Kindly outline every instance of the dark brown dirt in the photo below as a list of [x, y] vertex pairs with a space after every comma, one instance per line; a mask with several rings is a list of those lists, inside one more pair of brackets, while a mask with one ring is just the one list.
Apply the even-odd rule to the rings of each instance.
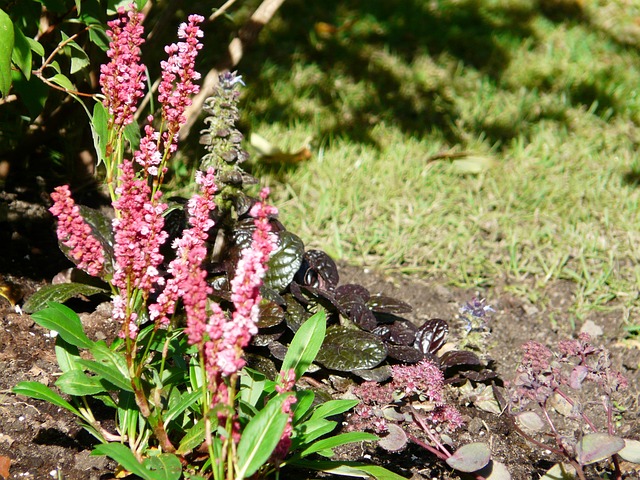
[[[640, 355], [639, 345], [622, 341], [623, 308], [612, 305], [607, 313], [595, 314], [583, 321], [576, 321], [567, 309], [572, 302], [572, 284], [560, 282], [548, 287], [538, 305], [511, 294], [504, 282], [486, 291], [469, 291], [446, 286], [436, 280], [381, 275], [365, 269], [342, 266], [340, 283], [357, 282], [376, 292], [388, 294], [411, 304], [415, 308], [410, 318], [418, 324], [430, 318], [442, 318], [450, 321], [454, 331], [459, 307], [476, 296], [486, 298], [496, 311], [493, 317], [490, 355], [501, 378], [507, 381], [512, 378], [519, 354], [518, 346], [528, 339], [537, 340], [549, 346], [574, 333], [573, 322], [578, 331], [588, 319], [604, 331], [595, 341], [610, 349], [616, 364], [628, 378], [630, 385], [622, 404], [626, 409], [620, 433], [624, 436], [640, 438], [640, 428], [637, 423]], [[0, 298], [0, 370], [0, 480], [3, 476], [2, 459], [10, 459], [10, 479], [58, 479], [77, 480], [114, 478], [115, 464], [102, 457], [89, 456], [93, 440], [79, 426], [71, 414], [42, 402], [14, 395], [10, 389], [20, 381], [28, 380], [53, 385], [58, 371], [50, 332], [36, 325], [29, 316], [16, 313], [5, 299]], [[66, 266], [66, 261], [57, 251], [50, 218], [37, 198], [21, 198], [20, 194], [0, 194], [0, 279], [10, 292], [20, 291], [16, 296], [19, 303]], [[468, 421], [453, 439], [458, 444], [484, 440], [491, 445], [494, 458], [506, 464], [514, 479], [536, 479], [556, 461], [524, 441], [514, 430], [506, 417], [488, 413], [466, 404], [458, 406]], [[364, 447], [345, 449], [338, 453], [344, 458], [376, 462], [412, 480], [461, 478], [427, 452], [414, 445], [399, 454], [388, 454], [378, 448]], [[104, 306], [93, 314], [82, 314], [83, 319], [94, 338], [110, 338], [115, 330]], [[624, 465], [625, 478], [640, 478], [630, 465]], [[592, 470], [593, 479], [599, 477], [598, 471]], [[80, 302], [73, 307], [88, 308]]]

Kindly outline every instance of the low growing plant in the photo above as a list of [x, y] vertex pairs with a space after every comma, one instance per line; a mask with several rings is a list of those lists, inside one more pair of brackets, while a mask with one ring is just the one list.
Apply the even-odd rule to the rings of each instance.
[[[242, 80], [234, 74], [222, 75], [218, 98], [208, 103], [208, 151], [195, 178], [199, 191], [188, 200], [165, 200], [162, 189], [168, 162], [176, 152], [178, 135], [190, 97], [198, 91], [195, 58], [201, 48], [199, 23], [204, 19], [194, 14], [178, 29], [181, 41], [166, 48], [169, 57], [162, 65], [162, 77], [158, 90], [159, 116], [149, 116], [141, 139], [133, 122], [138, 100], [142, 99], [146, 70], [139, 60], [143, 41], [142, 14], [132, 7], [118, 10], [118, 19], [109, 22], [109, 63], [101, 67], [102, 102], [96, 103], [90, 116], [96, 147], [113, 209], [113, 218], [76, 204], [67, 185], [57, 187], [51, 197], [61, 249], [78, 267], [102, 282], [103, 287], [72, 283], [43, 289], [24, 306], [39, 325], [57, 332], [55, 351], [62, 374], [55, 384], [69, 400], [39, 382], [23, 382], [13, 388], [16, 393], [48, 401], [77, 415], [85, 428], [100, 442], [93, 452], [113, 458], [126, 470], [145, 479], [235, 479], [277, 476], [282, 467], [295, 465], [365, 477], [400, 478], [380, 467], [314, 460], [312, 454], [331, 457], [334, 446], [377, 438], [361, 431], [331, 436], [337, 422], [327, 419], [354, 407], [355, 400], [314, 401], [313, 391], [295, 389], [296, 380], [308, 370], [325, 339], [326, 315], [319, 307], [298, 326], [274, 379], [246, 367], [246, 352], [269, 303], [263, 300], [294, 269], [286, 263], [279, 268], [279, 253], [286, 249], [285, 236], [278, 234], [277, 210], [266, 203], [266, 189], [255, 199], [241, 191], [245, 180], [237, 165], [246, 157], [238, 146], [241, 136], [234, 130], [236, 87]], [[119, 326], [119, 337], [110, 344], [89, 339], [76, 313], [59, 302], [75, 295], [111, 295], [112, 317]], [[94, 413], [98, 404], [114, 413], [115, 428], [104, 428]]]
[[616, 404], [620, 392], [627, 387], [627, 379], [612, 367], [610, 355], [606, 348], [594, 346], [588, 334], [582, 332], [577, 339], [559, 341], [556, 353], [536, 341], [528, 341], [523, 346], [523, 356], [511, 389], [511, 411], [515, 418], [516, 429], [525, 439], [544, 450], [550, 451], [562, 460], [543, 476], [544, 480], [559, 479], [588, 478], [585, 469], [589, 465], [607, 461], [612, 467], [612, 479], [621, 480], [620, 458], [630, 462], [640, 463], [640, 441], [622, 438], [616, 435], [616, 419], [620, 416]]

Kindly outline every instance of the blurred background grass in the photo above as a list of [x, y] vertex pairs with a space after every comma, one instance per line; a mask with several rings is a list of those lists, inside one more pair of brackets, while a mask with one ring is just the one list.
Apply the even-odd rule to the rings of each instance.
[[285, 151], [297, 151], [309, 144], [312, 158], [293, 164], [255, 157], [249, 168], [271, 187], [285, 226], [301, 236], [308, 246], [320, 248], [349, 263], [427, 277], [470, 288], [500, 286], [545, 306], [545, 291], [564, 279], [576, 285], [572, 310], [579, 319], [596, 309], [617, 308], [630, 324], [637, 323], [640, 225], [638, 214], [640, 168], [637, 153], [640, 136], [640, 4], [633, 0], [453, 0], [321, 1], [288, 0], [263, 33], [257, 47], [246, 53], [239, 69], [247, 84], [242, 101], [244, 127]]

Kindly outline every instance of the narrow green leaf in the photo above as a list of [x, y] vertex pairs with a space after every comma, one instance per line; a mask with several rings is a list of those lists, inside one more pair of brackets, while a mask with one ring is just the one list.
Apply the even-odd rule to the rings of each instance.
[[337, 399], [328, 401], [320, 405], [314, 410], [310, 419], [324, 418], [343, 413], [349, 410], [358, 404], [360, 402], [357, 400]]
[[185, 455], [201, 445], [205, 439], [205, 423], [204, 419], [200, 419], [194, 426], [190, 428], [182, 439], [176, 452], [179, 455]]
[[82, 296], [90, 296], [101, 293], [108, 294], [108, 291], [102, 288], [80, 283], [65, 283], [63, 284], [57, 284], [45, 285], [28, 298], [23, 307], [23, 311], [27, 313], [32, 313], [41, 310], [47, 306], [48, 302], [53, 302], [62, 303], [71, 298]]
[[44, 57], [45, 51], [43, 46], [41, 43], [34, 39], [27, 37], [27, 40], [29, 44], [32, 51], [41, 57]]
[[33, 382], [21, 382], [13, 387], [12, 391], [17, 394], [18, 394], [46, 401], [57, 406], [64, 408], [78, 416], [82, 417], [79, 411], [59, 395], [51, 390], [50, 388], [38, 382]]
[[100, 362], [82, 359], [79, 363], [97, 375], [101, 377], [118, 388], [130, 392], [134, 392], [130, 382], [129, 377], [123, 377], [118, 369], [106, 362]]
[[315, 359], [324, 341], [326, 329], [326, 311], [320, 310], [301, 325], [291, 342], [282, 364], [282, 371], [287, 372], [293, 368], [298, 379], [306, 372], [310, 365]]
[[78, 347], [88, 349], [94, 344], [86, 335], [83, 330], [79, 316], [71, 309], [61, 304], [53, 302], [49, 302], [47, 308], [31, 315], [32, 319], [42, 327], [58, 332], [61, 337], [67, 342]]
[[143, 465], [156, 480], [179, 480], [182, 474], [182, 466], [180, 461], [176, 455], [167, 453], [163, 453], [156, 456], [152, 456], [144, 460]]
[[31, 46], [27, 38], [24, 34], [21, 29], [14, 26], [14, 30], [15, 42], [11, 58], [13, 62], [21, 71], [27, 80], [29, 80], [31, 76], [32, 64], [32, 53]]
[[91, 117], [90, 122], [94, 146], [98, 157], [98, 165], [103, 162], [106, 154], [106, 149], [108, 136], [108, 132], [107, 128], [108, 120], [106, 108], [104, 106], [101, 102], [96, 102], [93, 109], [93, 113]]
[[374, 441], [378, 440], [378, 436], [364, 432], [348, 432], [343, 434], [338, 435], [317, 441], [312, 445], [300, 453], [300, 457], [305, 457], [311, 454], [336, 447], [345, 444], [366, 441]]
[[333, 431], [337, 427], [337, 422], [331, 421], [324, 419], [313, 419], [315, 420], [310, 420], [301, 424], [294, 429], [295, 435], [296, 435], [293, 441], [299, 448], [308, 445], [315, 440]]
[[157, 480], [162, 477], [156, 476], [143, 467], [129, 448], [122, 444], [118, 443], [109, 443], [96, 446], [90, 455], [104, 455], [111, 458], [128, 471], [146, 480]]
[[64, 393], [71, 395], [79, 396], [92, 395], [106, 391], [105, 386], [101, 383], [99, 378], [87, 376], [83, 371], [75, 369], [77, 370], [70, 370], [62, 374], [55, 383], [58, 388]]
[[202, 395], [202, 391], [195, 391], [188, 393], [184, 393], [178, 402], [174, 405], [166, 412], [164, 416], [165, 426], [172, 420], [183, 412], [199, 399]]
[[4, 11], [0, 9], [0, 93], [3, 97], [7, 96], [11, 87], [12, 78], [11, 73], [11, 59], [14, 46], [14, 31], [13, 24], [9, 16]]
[[296, 391], [297, 400], [293, 407], [294, 411], [293, 422], [294, 425], [298, 423], [301, 419], [305, 417], [308, 412], [313, 404], [313, 401], [315, 397], [315, 393], [311, 389], [307, 390], [300, 390]]
[[237, 449], [238, 467], [236, 478], [241, 479], [251, 476], [266, 462], [279, 442], [288, 420], [288, 416], [282, 412], [282, 406], [288, 394], [281, 394], [271, 399], [263, 409], [249, 422], [244, 430]]
[[78, 362], [81, 358], [77, 347], [67, 342], [59, 335], [56, 337], [55, 352], [59, 367], [63, 373], [71, 370], [78, 369], [82, 369]]

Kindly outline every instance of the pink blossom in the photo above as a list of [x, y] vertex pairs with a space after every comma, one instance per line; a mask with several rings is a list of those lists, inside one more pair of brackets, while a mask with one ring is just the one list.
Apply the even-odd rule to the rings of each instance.
[[198, 93], [200, 87], [193, 82], [200, 78], [200, 74], [195, 69], [195, 61], [198, 51], [203, 47], [199, 40], [204, 34], [197, 25], [204, 21], [204, 17], [197, 15], [190, 15], [187, 22], [180, 25], [178, 32], [178, 38], [185, 40], [165, 47], [165, 51], [169, 56], [168, 61], [161, 61], [162, 79], [158, 89], [159, 93], [158, 99], [162, 106], [162, 115], [166, 128], [163, 137], [164, 149], [172, 154], [177, 148], [177, 136], [180, 128], [186, 121], [185, 110], [191, 103], [190, 97]]
[[270, 234], [271, 228], [268, 216], [277, 214], [277, 208], [267, 205], [264, 201], [268, 194], [268, 189], [264, 189], [261, 194], [262, 201], [255, 204], [249, 213], [254, 217], [255, 229], [251, 246], [243, 251], [237, 266], [235, 275], [231, 282], [231, 299], [234, 305], [234, 309], [231, 321], [225, 323], [222, 327], [222, 343], [219, 348], [217, 363], [223, 375], [228, 376], [234, 374], [242, 368], [245, 362], [242, 358], [242, 351], [249, 343], [251, 337], [257, 333], [256, 323], [261, 299], [260, 290], [267, 267], [267, 263], [271, 253], [275, 248], [275, 244]]
[[171, 276], [156, 303], [149, 306], [150, 318], [164, 325], [168, 324], [170, 315], [174, 314], [176, 302], [182, 297], [187, 315], [187, 324], [186, 333], [191, 344], [200, 343], [207, 324], [206, 304], [208, 295], [212, 291], [206, 282], [206, 271], [200, 267], [207, 254], [207, 250], [205, 242], [208, 236], [208, 231], [214, 224], [209, 215], [211, 211], [215, 208], [214, 195], [217, 189], [215, 182], [215, 171], [211, 167], [206, 174], [198, 172], [196, 176], [196, 182], [201, 186], [201, 193], [193, 196], [188, 203], [189, 220], [191, 228], [184, 230], [182, 236], [175, 241], [173, 246], [176, 251], [176, 258], [170, 262], [168, 270]]
[[103, 272], [105, 260], [102, 246], [98, 240], [93, 236], [91, 227], [86, 223], [80, 214], [80, 210], [72, 198], [68, 185], [56, 187], [51, 196], [55, 204], [50, 208], [50, 212], [58, 218], [57, 229], [57, 236], [61, 243], [70, 249], [69, 254], [76, 261], [79, 268], [94, 276], [98, 276]]
[[[148, 175], [157, 176], [159, 172], [159, 167], [162, 161], [162, 154], [158, 148], [158, 146], [160, 139], [160, 133], [155, 130], [151, 125], [146, 125], [144, 129], [145, 135], [141, 138], [139, 148], [134, 154], [135, 161], [142, 166]], [[153, 117], [150, 115], [147, 119], [150, 124], [153, 120]]]
[[107, 33], [111, 38], [110, 48], [107, 52], [110, 62], [101, 66], [100, 82], [105, 98], [103, 102], [113, 120], [113, 125], [118, 129], [132, 122], [139, 99], [144, 95], [145, 68], [140, 59], [140, 47], [144, 41], [142, 23], [144, 16], [135, 10], [135, 5], [131, 3], [129, 11], [125, 11], [124, 6], [118, 9], [118, 18], [107, 23], [110, 29]]
[[128, 291], [132, 288], [139, 289], [145, 299], [154, 291], [154, 284], [164, 282], [157, 269], [164, 259], [160, 251], [161, 245], [166, 241], [167, 233], [163, 230], [164, 222], [163, 213], [168, 206], [160, 201], [162, 194], [158, 192], [152, 197], [151, 189], [146, 181], [136, 177], [131, 161], [125, 161], [121, 166], [120, 186], [115, 190], [118, 197], [112, 204], [117, 213], [113, 223], [115, 241], [114, 250], [116, 265], [112, 283], [122, 291]]

